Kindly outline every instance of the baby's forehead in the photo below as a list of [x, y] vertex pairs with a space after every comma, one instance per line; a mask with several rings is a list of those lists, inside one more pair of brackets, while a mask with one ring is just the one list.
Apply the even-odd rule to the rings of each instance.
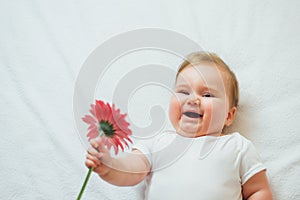
[[218, 67], [207, 65], [197, 65], [195, 66], [188, 66], [181, 71], [178, 75], [177, 79], [176, 80], [176, 87], [187, 87], [197, 89], [208, 89], [213, 91], [217, 91], [223, 93], [227, 93], [229, 89], [228, 87], [229, 87], [227, 80], [226, 75], [222, 69], [221, 71]]
[[190, 65], [183, 69], [178, 75], [176, 82], [186, 82], [200, 80], [201, 82], [201, 80], [208, 83], [221, 83], [223, 84], [225, 79], [224, 79], [226, 75], [225, 72], [218, 67], [213, 65], [214, 66], [208, 65], [201, 64], [197, 65]]

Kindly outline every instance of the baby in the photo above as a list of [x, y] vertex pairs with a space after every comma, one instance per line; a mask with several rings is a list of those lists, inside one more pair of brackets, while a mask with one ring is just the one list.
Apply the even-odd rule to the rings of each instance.
[[244, 199], [255, 200], [270, 200], [272, 196], [266, 175], [266, 169], [260, 161], [252, 143], [238, 133], [224, 134], [224, 128], [230, 126], [235, 118], [239, 96], [237, 79], [234, 74], [229, 68], [216, 54], [207, 52], [196, 52], [189, 55], [181, 65], [177, 73], [174, 91], [170, 101], [169, 112], [169, 118], [176, 131], [162, 133], [149, 140], [134, 145], [132, 152], [127, 157], [111, 158], [110, 151], [101, 143], [101, 138], [92, 140], [85, 163], [88, 168], [93, 167], [95, 172], [105, 181], [118, 186], [133, 186], [146, 179], [147, 187], [144, 199], [153, 200], [174, 200], [178, 199], [197, 200], [201, 199], [206, 200], [240, 200]]

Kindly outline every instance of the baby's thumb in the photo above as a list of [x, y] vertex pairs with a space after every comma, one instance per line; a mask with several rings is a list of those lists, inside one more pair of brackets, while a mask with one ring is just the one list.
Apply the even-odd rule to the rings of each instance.
[[97, 142], [97, 148], [95, 149], [99, 150], [97, 151], [105, 154], [109, 153], [109, 151], [106, 146], [105, 146], [103, 142], [103, 138], [99, 138], [96, 142]]

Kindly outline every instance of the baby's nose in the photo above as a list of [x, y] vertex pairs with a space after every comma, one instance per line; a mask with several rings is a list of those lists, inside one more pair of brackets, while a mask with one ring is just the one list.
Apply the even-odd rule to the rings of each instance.
[[201, 102], [200, 98], [196, 96], [192, 96], [189, 100], [188, 98], [188, 104], [191, 105], [195, 105], [199, 106], [201, 103]]

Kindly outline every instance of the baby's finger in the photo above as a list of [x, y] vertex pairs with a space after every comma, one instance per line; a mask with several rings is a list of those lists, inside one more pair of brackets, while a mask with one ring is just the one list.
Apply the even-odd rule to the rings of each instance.
[[92, 161], [93, 160], [87, 159], [86, 158], [85, 165], [89, 168], [95, 168], [99, 166]]
[[97, 142], [97, 150], [100, 152], [107, 153], [108, 151], [108, 150], [104, 144], [103, 143], [102, 138], [97, 139], [95, 142]]
[[91, 147], [89, 147], [87, 151], [87, 153], [93, 156], [99, 157], [99, 152], [95, 149]]
[[92, 139], [90, 142], [91, 146], [96, 149], [97, 149], [99, 145], [98, 144], [98, 139]]
[[87, 154], [86, 158], [87, 160], [91, 160], [95, 165], [100, 165], [101, 164], [100, 159], [100, 158], [93, 156], [89, 154]]

